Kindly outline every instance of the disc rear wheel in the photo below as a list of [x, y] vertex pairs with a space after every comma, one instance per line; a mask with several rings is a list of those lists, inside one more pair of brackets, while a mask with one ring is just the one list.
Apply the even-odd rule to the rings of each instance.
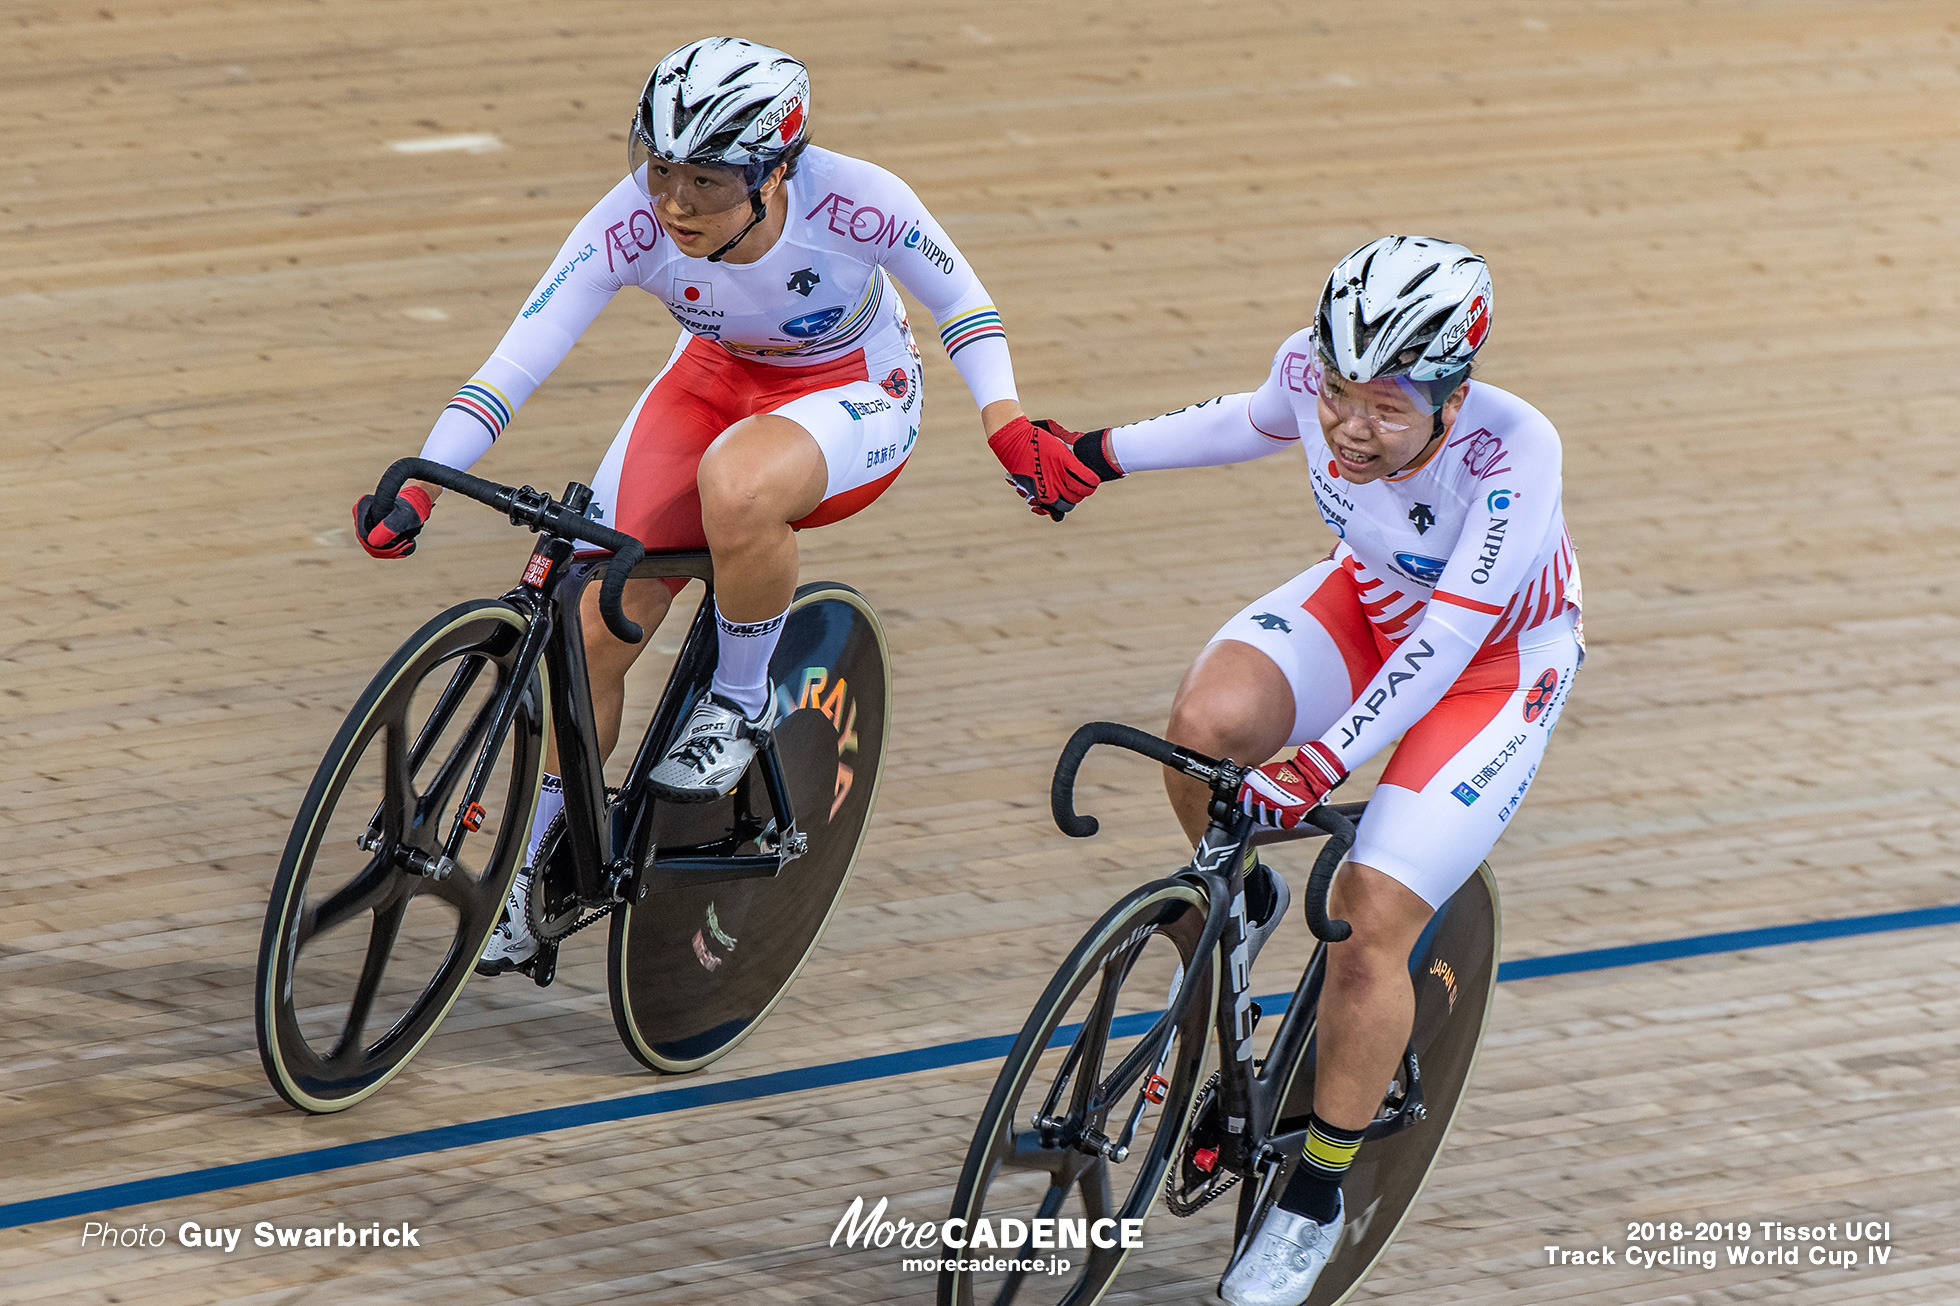
[[[888, 734], [889, 660], [883, 629], [866, 600], [845, 584], [818, 582], [799, 587], [768, 672], [777, 700], [775, 738], [797, 828], [808, 838], [807, 850], [774, 876], [653, 890], [642, 899], [616, 907], [612, 918], [609, 981], [616, 1027], [632, 1055], [655, 1071], [693, 1071], [723, 1056], [760, 1024], [810, 956], [848, 880], [875, 801]], [[734, 797], [707, 804], [660, 804], [654, 829], [656, 849], [718, 846], [735, 826]], [[757, 816], [780, 828], [781, 815], [770, 810], [756, 767], [750, 769], [746, 796]], [[730, 852], [758, 853], [752, 841]]]
[[[1436, 913], [1409, 958], [1417, 1005], [1408, 1052], [1342, 1184], [1347, 1219], [1342, 1244], [1319, 1278], [1305, 1306], [1334, 1306], [1347, 1300], [1386, 1249], [1408, 1215], [1432, 1171], [1473, 1070], [1495, 991], [1500, 921], [1495, 880], [1485, 862]], [[1309, 1041], [1288, 1087], [1274, 1132], [1304, 1129], [1313, 1101], [1313, 1040]], [[1255, 1192], [1246, 1184], [1240, 1203], [1238, 1233], [1262, 1213], [1254, 1209]], [[1284, 1189], [1284, 1174], [1269, 1191]]]

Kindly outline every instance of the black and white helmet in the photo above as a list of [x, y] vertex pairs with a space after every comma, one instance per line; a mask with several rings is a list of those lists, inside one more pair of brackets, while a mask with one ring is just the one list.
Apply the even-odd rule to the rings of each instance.
[[646, 82], [635, 114], [631, 155], [635, 171], [649, 154], [676, 164], [741, 168], [752, 184], [805, 141], [810, 89], [806, 66], [780, 50], [737, 38], [710, 37], [683, 46], [660, 61]]
[[1472, 359], [1487, 336], [1493, 287], [1484, 261], [1464, 246], [1431, 238], [1387, 236], [1360, 247], [1335, 264], [1324, 289], [1315, 320], [1317, 346], [1326, 364], [1351, 381], [1400, 376], [1422, 384], [1434, 396], [1445, 397], [1468, 375]]

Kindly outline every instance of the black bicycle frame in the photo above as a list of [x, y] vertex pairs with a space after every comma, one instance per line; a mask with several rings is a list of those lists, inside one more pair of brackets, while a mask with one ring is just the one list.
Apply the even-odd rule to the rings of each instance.
[[[573, 860], [575, 893], [590, 906], [644, 897], [650, 890], [774, 875], [804, 850], [773, 738], [758, 739], [758, 769], [776, 820], [766, 825], [752, 816], [747, 775], [735, 792], [735, 822], [729, 836], [711, 845], [678, 849], [662, 857], [652, 843], [658, 801], [647, 776], [711, 679], [718, 653], [712, 601], [713, 565], [705, 550], [644, 555], [637, 541], [582, 517], [592, 491], [576, 482], [568, 486], [562, 503], [528, 486], [516, 490], [416, 458], [392, 464], [377, 488], [376, 500], [390, 503], [408, 477], [430, 481], [502, 510], [541, 535], [519, 584], [502, 597], [529, 617], [517, 663], [490, 716], [493, 725], [457, 807], [460, 817], [449, 843], [458, 846], [489, 777], [502, 739], [539, 662], [544, 663], [565, 798], [566, 833]], [[606, 575], [601, 604], [608, 625], [622, 638], [641, 633], [624, 616], [618, 602], [626, 578], [685, 577], [704, 580], [710, 593], [696, 614], [655, 714], [610, 813], [584, 652], [581, 604], [587, 583], [602, 572]], [[613, 557], [574, 559], [577, 538], [594, 540], [616, 549]], [[768, 840], [773, 832], [775, 851], [742, 856], [733, 851], [744, 842]], [[453, 680], [442, 701], [459, 696], [468, 681]], [[451, 845], [442, 861], [451, 863], [457, 848]]]
[[[1211, 908], [1192, 957], [1194, 971], [1218, 950], [1225, 958], [1222, 995], [1214, 1018], [1221, 1059], [1217, 1102], [1223, 1128], [1222, 1167], [1248, 1176], [1262, 1168], [1270, 1179], [1287, 1157], [1305, 1146], [1305, 1121], [1282, 1132], [1273, 1130], [1312, 1031], [1325, 972], [1325, 947], [1316, 948], [1295, 989], [1280, 1028], [1258, 1072], [1252, 1070], [1252, 1036], [1260, 1013], [1251, 997], [1243, 871], [1247, 846], [1330, 835], [1311, 872], [1304, 905], [1310, 928], [1323, 943], [1344, 941], [1352, 931], [1346, 922], [1327, 917], [1327, 896], [1335, 871], [1351, 846], [1365, 803], [1321, 805], [1308, 814], [1308, 825], [1289, 832], [1259, 831], [1233, 801], [1246, 768], [1193, 753], [1130, 727], [1100, 721], [1081, 727], [1062, 750], [1050, 799], [1058, 827], [1075, 838], [1095, 834], [1098, 822], [1073, 810], [1073, 786], [1082, 759], [1097, 742], [1130, 748], [1210, 786], [1209, 824], [1187, 865], [1176, 876], [1202, 884]], [[1171, 1001], [1165, 1014], [1104, 1082], [1106, 1088], [1119, 1091], [1162, 1056], [1196, 988], [1187, 981]], [[1408, 1089], [1389, 1117], [1372, 1122], [1364, 1137], [1380, 1138], [1424, 1119], [1418, 1067], [1412, 1050], [1404, 1053]]]
[[712, 598], [712, 563], [706, 551], [653, 554], [633, 570], [633, 578], [694, 578], [710, 587], [685, 636], [667, 685], [606, 819], [606, 790], [598, 757], [584, 654], [580, 600], [586, 584], [605, 566], [604, 560], [573, 562], [549, 592], [553, 621], [560, 634], [549, 646], [554, 722], [567, 801], [567, 826], [581, 895], [594, 901], [623, 900], [628, 883], [638, 876], [636, 898], [654, 890], [775, 875], [802, 850], [778, 751], [766, 742], [757, 748], [757, 765], [769, 803], [778, 816], [775, 829], [777, 852], [740, 855], [733, 848], [771, 835], [771, 827], [752, 816], [748, 775], [735, 790], [735, 823], [730, 835], [714, 844], [662, 852], [652, 843], [659, 802], [647, 778], [709, 683], [716, 663], [718, 643]]

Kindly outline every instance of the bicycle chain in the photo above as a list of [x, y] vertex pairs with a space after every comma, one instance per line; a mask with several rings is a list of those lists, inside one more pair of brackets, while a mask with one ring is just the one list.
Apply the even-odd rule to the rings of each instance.
[[[551, 944], [557, 945], [609, 915], [618, 903], [608, 903], [593, 911], [562, 933], [548, 940]], [[556, 839], [561, 838], [566, 822], [565, 812], [561, 809], [547, 826], [545, 834], [539, 842], [540, 849], [550, 847], [555, 848]], [[624, 791], [618, 787], [608, 786], [604, 789], [608, 812]], [[538, 884], [534, 881], [534, 892]], [[534, 922], [526, 921], [535, 927]]]
[[[1194, 1201], [1187, 1203], [1177, 1195], [1177, 1182], [1182, 1170], [1183, 1159], [1181, 1155], [1166, 1178], [1165, 1195], [1167, 1208], [1177, 1217], [1187, 1217], [1204, 1208], [1238, 1183], [1241, 1177], [1237, 1172], [1228, 1172], [1222, 1182], [1211, 1180]], [[1191, 1146], [1191, 1132], [1201, 1114], [1208, 1108], [1216, 1105], [1216, 1091], [1222, 1075], [1216, 1071], [1199, 1091], [1186, 1126], [1184, 1147]]]
[[597, 909], [575, 924], [555, 941], [559, 943], [611, 914], [617, 904], [609, 903]]

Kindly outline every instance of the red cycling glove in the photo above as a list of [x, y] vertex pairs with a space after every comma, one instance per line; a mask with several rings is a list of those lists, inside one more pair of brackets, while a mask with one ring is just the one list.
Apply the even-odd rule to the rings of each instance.
[[398, 494], [393, 509], [384, 517], [373, 517], [374, 495], [363, 495], [353, 509], [356, 538], [367, 553], [376, 558], [402, 558], [414, 552], [414, 538], [428, 521], [432, 511], [432, 498], [419, 486], [405, 486]]
[[1094, 491], [1102, 479], [1070, 447], [1078, 435], [1049, 420], [1034, 422], [1019, 416], [991, 435], [988, 444], [1007, 472], [1006, 478], [1038, 514], [1045, 513], [1058, 523], [1069, 510]]
[[1281, 829], [1291, 829], [1300, 824], [1308, 812], [1345, 779], [1348, 773], [1332, 750], [1316, 740], [1301, 747], [1292, 759], [1273, 762], [1246, 773], [1238, 794], [1241, 807], [1259, 823]]

